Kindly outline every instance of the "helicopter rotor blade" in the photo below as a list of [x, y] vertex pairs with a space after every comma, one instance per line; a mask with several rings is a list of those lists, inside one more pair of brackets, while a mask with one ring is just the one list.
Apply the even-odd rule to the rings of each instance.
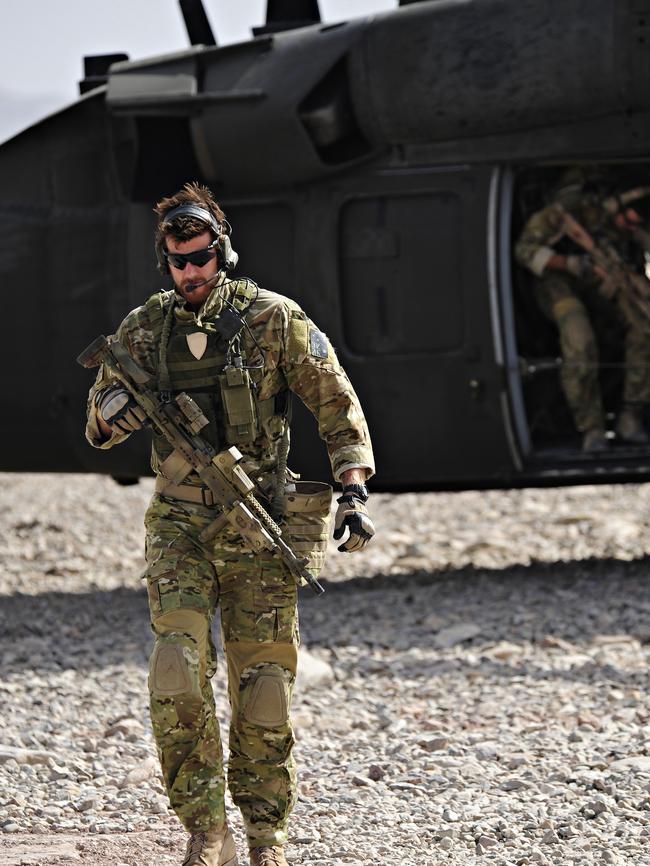
[[179, 0], [180, 8], [191, 45], [197, 45], [216, 46], [216, 41], [203, 4], [202, 0]]
[[321, 19], [318, 0], [267, 0], [266, 24], [262, 27], [253, 29], [254, 36], [294, 29], [320, 23]]

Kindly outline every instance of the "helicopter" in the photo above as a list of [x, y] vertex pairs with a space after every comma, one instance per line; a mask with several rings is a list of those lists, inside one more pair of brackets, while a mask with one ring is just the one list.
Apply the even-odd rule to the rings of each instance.
[[[191, 45], [184, 51], [133, 61], [120, 54], [87, 57], [78, 100], [0, 145], [0, 272], [4, 286], [20, 285], [20, 319], [3, 336], [4, 411], [0, 422], [1, 470], [106, 473], [127, 484], [148, 473], [148, 437], [139, 434], [111, 452], [96, 451], [84, 440], [85, 403], [91, 380], [73, 359], [96, 335], [114, 330], [127, 312], [166, 284], [155, 270], [153, 203], [193, 179], [209, 185], [227, 213], [240, 263], [235, 273], [296, 300], [329, 336], [362, 401], [373, 439], [379, 471], [372, 488], [392, 491], [552, 485], [650, 479], [650, 448], [615, 442], [601, 454], [582, 454], [560, 387], [557, 335], [529, 301], [527, 278], [513, 262], [513, 244], [524, 221], [568, 166], [596, 164], [650, 178], [650, 1], [630, 0], [412, 0], [387, 13], [331, 24], [322, 24], [317, 0], [268, 0], [266, 22], [245, 42], [219, 47], [200, 0], [179, 0]], [[329, 475], [326, 456], [308, 412], [298, 405], [293, 419], [293, 467], [309, 478]], [[614, 417], [622, 377], [620, 344], [615, 341], [601, 369], [606, 406]]]

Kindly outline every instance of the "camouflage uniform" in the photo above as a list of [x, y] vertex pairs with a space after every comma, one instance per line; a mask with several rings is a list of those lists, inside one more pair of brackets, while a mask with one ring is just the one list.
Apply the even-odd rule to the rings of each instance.
[[[244, 818], [250, 846], [284, 844], [288, 819], [296, 798], [296, 777], [292, 756], [293, 736], [289, 715], [299, 644], [296, 583], [275, 554], [252, 555], [231, 528], [226, 528], [207, 546], [198, 541], [201, 530], [216, 517], [214, 508], [155, 493], [146, 514], [146, 573], [152, 627], [156, 637], [149, 673], [151, 717], [166, 787], [174, 810], [190, 833], [209, 829], [225, 821], [222, 751], [211, 683], [217, 665], [210, 629], [218, 603], [227, 665], [231, 711], [228, 776], [229, 789]], [[222, 294], [232, 299], [250, 284], [222, 278], [198, 314], [185, 307], [181, 297], [172, 292], [158, 294], [125, 317], [117, 335], [138, 362], [160, 379], [160, 347], [164, 343], [172, 393], [190, 389], [211, 423], [202, 433], [219, 450], [235, 442], [245, 457], [244, 467], [261, 488], [271, 495], [278, 471], [278, 457], [289, 421], [277, 407], [286, 404], [287, 388], [296, 393], [314, 414], [337, 480], [347, 468], [364, 467], [374, 473], [369, 433], [357, 398], [327, 339], [293, 301], [262, 289], [256, 292], [245, 316], [248, 327], [241, 332], [241, 352], [254, 380], [258, 423], [251, 441], [242, 441], [242, 428], [229, 426], [216, 382], [226, 356], [213, 323], [223, 308]], [[101, 369], [89, 396], [87, 437], [94, 446], [108, 449], [127, 437], [117, 433], [104, 442], [97, 426], [95, 396], [111, 382]], [[160, 479], [173, 463], [168, 443], [154, 435], [152, 465]], [[208, 350], [199, 360], [191, 354], [187, 336], [197, 332], [206, 334]], [[193, 472], [183, 479], [183, 485], [201, 486]], [[321, 528], [307, 527], [305, 533], [316, 532], [325, 546]], [[164, 320], [171, 326], [166, 337]]]
[[[556, 244], [567, 243], [559, 226], [560, 218], [552, 203], [530, 216], [514, 249], [517, 261], [537, 276], [534, 290], [540, 309], [558, 326], [563, 363], [561, 374], [563, 389], [578, 430], [583, 431], [603, 426], [603, 411], [598, 376], [598, 347], [588, 312], [589, 307], [604, 304], [599, 292], [600, 280], [594, 275], [577, 278], [567, 272], [546, 269], [547, 263], [556, 252]], [[650, 343], [648, 326], [638, 311], [619, 292], [606, 305], [625, 324], [625, 375], [623, 401], [627, 403], [650, 403]], [[604, 235], [617, 249], [629, 242], [615, 226], [595, 197], [582, 193], [579, 187], [565, 189], [556, 197], [591, 234]], [[570, 249], [571, 253], [583, 253], [577, 246]]]

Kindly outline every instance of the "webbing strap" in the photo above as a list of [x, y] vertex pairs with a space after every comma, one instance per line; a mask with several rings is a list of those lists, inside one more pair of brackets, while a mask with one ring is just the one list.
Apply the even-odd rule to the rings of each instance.
[[260, 422], [267, 420], [276, 414], [276, 400], [275, 396], [265, 400], [257, 401], [258, 418]]

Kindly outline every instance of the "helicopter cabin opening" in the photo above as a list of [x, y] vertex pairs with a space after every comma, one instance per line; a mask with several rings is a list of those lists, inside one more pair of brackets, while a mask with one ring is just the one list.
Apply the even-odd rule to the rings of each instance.
[[[569, 284], [584, 307], [594, 335], [597, 349], [588, 362], [596, 371], [596, 380], [602, 403], [602, 414], [606, 443], [593, 454], [585, 448], [584, 432], [577, 429], [576, 418], [568, 403], [567, 388], [576, 388], [577, 376], [571, 376], [571, 366], [578, 366], [563, 350], [558, 326], [540, 288], [540, 278], [522, 264], [521, 238], [532, 216], [558, 199], [580, 223], [580, 212], [571, 209], [571, 193], [588, 194], [596, 201], [611, 196], [618, 199], [625, 190], [650, 186], [650, 163], [620, 163], [616, 164], [559, 165], [527, 167], [513, 173], [511, 227], [511, 246], [512, 322], [516, 346], [514, 355], [509, 359], [510, 391], [515, 415], [520, 414], [519, 432], [525, 446], [522, 450], [530, 459], [604, 461], [650, 455], [650, 442], [623, 441], [618, 421], [624, 408], [626, 379], [632, 366], [626, 362], [626, 334], [628, 327], [616, 297], [605, 298], [596, 281], [569, 277]], [[650, 243], [643, 244], [622, 232], [623, 242], [616, 247], [626, 265], [639, 275], [650, 293]], [[559, 255], [574, 256], [577, 268], [585, 250], [565, 234], [551, 238], [547, 246]], [[642, 217], [641, 228], [647, 230], [650, 239], [650, 195], [645, 195], [631, 205]], [[602, 210], [601, 223], [590, 227], [591, 236], [598, 242], [606, 237], [611, 216]], [[650, 378], [650, 368], [636, 354], [636, 380]], [[650, 435], [650, 403], [639, 405], [639, 412], [646, 430]], [[650, 338], [650, 317], [635, 307], [634, 316], [646, 322], [648, 342]], [[540, 272], [540, 260], [550, 253], [542, 253], [537, 263]]]

